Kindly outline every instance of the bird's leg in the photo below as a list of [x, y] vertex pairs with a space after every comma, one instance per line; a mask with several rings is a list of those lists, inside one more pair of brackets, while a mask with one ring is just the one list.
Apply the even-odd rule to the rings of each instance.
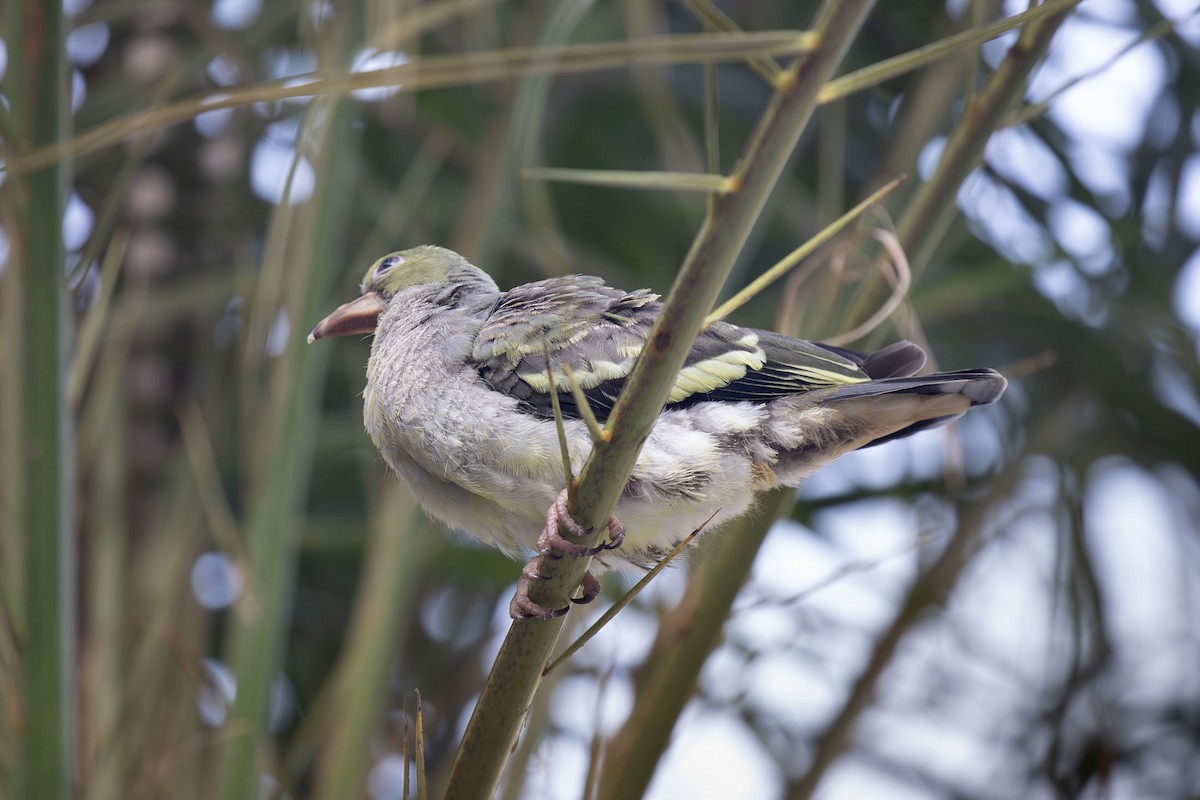
[[579, 557], [593, 556], [607, 550], [612, 550], [620, 546], [625, 536], [625, 527], [615, 516], [610, 517], [607, 525], [610, 541], [590, 548], [577, 542], [569, 540], [563, 536], [563, 531], [575, 538], [579, 539], [588, 536], [590, 531], [577, 523], [570, 515], [567, 509], [568, 499], [567, 489], [564, 489], [548, 509], [546, 525], [537, 542], [538, 553], [553, 558], [558, 558], [563, 554]]
[[[549, 508], [545, 527], [537, 541], [538, 555], [531, 559], [524, 568], [515, 593], [510, 605], [510, 616], [514, 619], [528, 618], [549, 619], [564, 615], [570, 607], [548, 608], [532, 600], [529, 593], [535, 581], [547, 579], [541, 572], [541, 558], [559, 559], [564, 554], [578, 557], [593, 556], [620, 546], [625, 536], [624, 525], [613, 515], [608, 522], [609, 541], [591, 548], [563, 537], [563, 531], [574, 538], [585, 538], [590, 532], [575, 521], [568, 512], [568, 492], [564, 489]], [[583, 604], [592, 602], [600, 593], [600, 583], [591, 572], [587, 570], [581, 582], [582, 595], [570, 598], [572, 603]]]

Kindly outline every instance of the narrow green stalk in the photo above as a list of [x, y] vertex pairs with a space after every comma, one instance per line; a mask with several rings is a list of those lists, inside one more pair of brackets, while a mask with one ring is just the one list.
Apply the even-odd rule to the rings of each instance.
[[567, 168], [537, 167], [524, 169], [521, 174], [525, 179], [560, 182], [616, 188], [705, 192], [724, 194], [737, 188], [725, 176], [714, 174], [678, 172], [575, 169]]
[[820, 247], [832, 239], [852, 222], [856, 220], [893, 190], [903, 181], [905, 176], [897, 176], [856, 206], [828, 225], [814, 236], [793, 251], [708, 315], [705, 321], [706, 326], [723, 319], [759, 294], [777, 280], [781, 278]]
[[660, 622], [655, 644], [645, 662], [648, 672], [641, 677], [633, 711], [619, 732], [609, 740], [596, 800], [615, 800], [642, 797], [667, 746], [676, 721], [693, 692], [702, 666], [717, 642], [731, 606], [748, 577], [762, 543], [773, 522], [792, 505], [793, 491], [782, 488], [763, 498], [753, 512], [736, 520], [714, 545], [719, 552], [708, 553], [676, 608]]
[[[579, 414], [586, 426], [593, 444], [601, 443], [607, 440], [607, 434], [602, 428], [591, 407], [588, 399], [569, 364], [564, 361], [562, 367], [568, 381]], [[551, 395], [557, 407], [557, 395], [553, 392]], [[546, 360], [549, 364], [549, 356]]]
[[543, 54], [517, 84], [498, 124], [495, 137], [500, 140], [490, 156], [480, 159], [477, 169], [479, 175], [453, 238], [454, 248], [477, 263], [486, 264], [499, 253], [512, 230], [518, 203], [526, 188], [519, 179], [522, 167], [532, 163], [539, 146], [546, 105], [557, 75], [553, 68], [558, 61], [553, 54], [569, 42], [577, 27], [594, 5], [595, 0], [562, 0], [545, 11], [527, 10], [530, 25], [540, 24], [543, 13], [545, 20], [534, 52]]
[[[66, 401], [71, 320], [68, 304], [61, 226], [70, 165], [56, 160], [39, 171], [9, 178], [4, 185], [5, 219], [12, 242], [5, 311], [12, 314], [9, 362], [20, 388], [8, 398], [15, 401], [13, 438], [4, 445], [19, 450], [19, 468], [6, 474], [6, 503], [20, 503], [16, 537], [22, 537], [24, 600], [12, 610], [21, 662], [24, 730], [19, 733], [18, 779], [10, 786], [13, 797], [66, 798], [73, 785], [75, 614], [75, 576], [73, 423]], [[69, 91], [64, 50], [66, 27], [60, 0], [29, 0], [8, 6], [8, 66], [5, 83], [13, 140], [7, 143], [6, 161], [20, 151], [54, 147], [67, 137]]]
[[[573, 489], [574, 483], [570, 454], [559, 397], [555, 391], [550, 393], [553, 414], [559, 446], [565, 485], [570, 493]], [[555, 380], [547, 343], [543, 336], [543, 351], [546, 359], [547, 371], [550, 386], [555, 386]]]
[[[316, 318], [331, 294], [338, 262], [338, 242], [349, 204], [344, 201], [349, 157], [353, 153], [350, 103], [331, 101], [319, 136], [316, 190], [310, 203], [299, 211], [306, 217], [293, 229], [310, 233], [288, 249], [287, 313], [294, 327], [288, 346], [274, 366], [271, 382], [256, 416], [262, 423], [260, 478], [253, 487], [246, 528], [252, 573], [250, 587], [257, 608], [245, 608], [229, 639], [230, 657], [237, 681], [237, 695], [227, 725], [230, 731], [246, 730], [246, 736], [232, 736], [221, 745], [221, 797], [229, 800], [257, 797], [260, 742], [264, 736], [269, 692], [282, 658], [300, 535], [304, 492], [310, 473], [321, 386], [329, 350], [303, 347], [298, 321]], [[278, 213], [291, 213], [282, 206]]]
[[[819, 87], [831, 76], [873, 4], [870, 0], [829, 1], [820, 8], [815, 27], [821, 45], [790, 68], [754, 132], [735, 176], [740, 190], [718, 198], [684, 263], [672, 291], [608, 423], [611, 441], [595, 448], [584, 467], [572, 515], [586, 527], [602, 532], [689, 349], [777, 180], [787, 165], [814, 108]], [[563, 621], [559, 619], [547, 621], [520, 620], [513, 624], [478, 702], [453, 765], [445, 796], [455, 798], [491, 798]], [[547, 579], [533, 589], [533, 600], [546, 605], [562, 605], [581, 580], [589, 559], [565, 559], [547, 564]]]
[[126, 405], [122, 396], [110, 406], [111, 411], [102, 446], [103, 460], [97, 464], [94, 481], [95, 533], [87, 554], [91, 578], [87, 608], [87, 656], [84, 660], [86, 687], [83, 720], [86, 741], [84, 786], [86, 800], [118, 800], [126, 795], [124, 783], [129, 737], [120, 724], [125, 701], [126, 643], [124, 624], [126, 605], [127, 556], [126, 537], [128, 522], [125, 505], [126, 485]]
[[394, 481], [387, 488], [372, 525], [371, 539], [364, 553], [365, 576], [360, 587], [344, 651], [336, 671], [329, 732], [318, 763], [315, 798], [326, 800], [363, 796], [371, 739], [386, 708], [387, 676], [409, 608], [416, 575], [425, 565], [432, 538], [425, 536], [410, 494]]

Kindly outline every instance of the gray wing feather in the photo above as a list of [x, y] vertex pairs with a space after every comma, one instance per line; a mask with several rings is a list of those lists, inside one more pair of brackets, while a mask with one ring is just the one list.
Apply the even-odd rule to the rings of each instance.
[[[482, 326], [475, 343], [473, 358], [482, 378], [496, 390], [517, 397], [528, 410], [541, 415], [551, 415], [550, 391], [557, 392], [564, 415], [579, 417], [562, 364], [569, 364], [598, 419], [607, 418], [661, 308], [657, 295], [645, 290], [626, 292], [606, 286], [600, 279], [588, 276], [566, 276], [520, 286], [504, 294]], [[719, 322], [700, 333], [677, 379], [668, 407], [715, 401], [766, 401], [813, 390], [848, 387], [879, 377], [911, 374], [924, 360], [924, 353], [912, 343], [899, 343], [875, 354], [864, 354]], [[545, 353], [548, 349], [555, 371], [553, 385], [547, 375]]]

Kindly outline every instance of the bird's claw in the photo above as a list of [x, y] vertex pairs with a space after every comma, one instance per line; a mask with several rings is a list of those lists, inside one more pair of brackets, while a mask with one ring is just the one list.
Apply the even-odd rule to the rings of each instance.
[[[510, 603], [510, 616], [514, 619], [552, 619], [566, 614], [569, 607], [549, 608], [538, 603], [530, 597], [530, 589], [535, 582], [547, 579], [541, 572], [541, 558], [560, 559], [564, 554], [579, 557], [591, 556], [620, 547], [625, 537], [625, 526], [614, 516], [608, 520], [609, 541], [592, 547], [567, 539], [563, 533], [577, 539], [586, 538], [590, 532], [574, 520], [568, 512], [568, 494], [564, 488], [547, 512], [546, 525], [537, 542], [538, 555], [529, 561], [523, 569], [513, 598]], [[599, 594], [602, 586], [589, 570], [584, 574], [581, 584], [582, 594], [577, 598], [570, 598], [571, 602], [577, 604], [591, 603]]]
[[601, 590], [601, 585], [597, 578], [589, 571], [585, 572], [581, 583], [582, 593], [578, 598], [573, 597], [569, 600], [575, 604], [582, 605], [590, 603], [595, 600]]
[[609, 541], [593, 547], [588, 547], [563, 537], [563, 531], [577, 539], [588, 536], [590, 531], [577, 523], [571, 516], [567, 509], [568, 495], [565, 488], [548, 509], [545, 527], [537, 542], [538, 552], [547, 557], [558, 558], [563, 554], [579, 557], [593, 556], [602, 552], [619, 548], [625, 537], [625, 527], [615, 516], [610, 517], [607, 524], [609, 535]]
[[539, 619], [546, 620], [565, 615], [570, 607], [550, 608], [535, 602], [529, 595], [530, 589], [534, 582], [547, 579], [540, 571], [540, 557], [536, 556], [527, 562], [521, 573], [514, 596], [510, 602], [510, 618], [515, 619]]
[[[529, 592], [535, 581], [546, 580], [546, 576], [542, 575], [540, 569], [540, 556], [535, 556], [524, 567], [515, 592], [510, 604], [510, 618], [515, 619], [535, 619], [548, 620], [565, 615], [570, 607], [551, 608], [538, 603], [531, 598]], [[582, 593], [578, 598], [573, 597], [569, 600], [575, 604], [586, 604], [592, 602], [599, 595], [601, 588], [599, 580], [588, 570], [584, 575], [581, 583]]]

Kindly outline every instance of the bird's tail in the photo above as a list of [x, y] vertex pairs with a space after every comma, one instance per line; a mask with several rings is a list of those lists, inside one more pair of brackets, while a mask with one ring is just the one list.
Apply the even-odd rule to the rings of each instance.
[[908, 436], [920, 431], [944, 425], [958, 418], [972, 407], [994, 403], [1003, 393], [1007, 385], [1005, 378], [993, 369], [971, 369], [920, 376], [879, 379], [838, 389], [823, 401], [823, 405], [837, 407], [845, 414], [853, 416], [858, 408], [875, 418], [865, 429], [877, 430], [881, 435], [857, 446], [861, 449]]
[[848, 452], [901, 438], [952, 422], [973, 407], [993, 403], [1001, 396], [1007, 384], [1002, 375], [992, 369], [975, 369], [918, 376], [888, 377], [840, 387], [821, 398], [819, 402], [789, 407], [779, 400], [774, 408], [776, 441], [782, 451], [775, 469], [781, 483], [793, 485], [806, 474]]

